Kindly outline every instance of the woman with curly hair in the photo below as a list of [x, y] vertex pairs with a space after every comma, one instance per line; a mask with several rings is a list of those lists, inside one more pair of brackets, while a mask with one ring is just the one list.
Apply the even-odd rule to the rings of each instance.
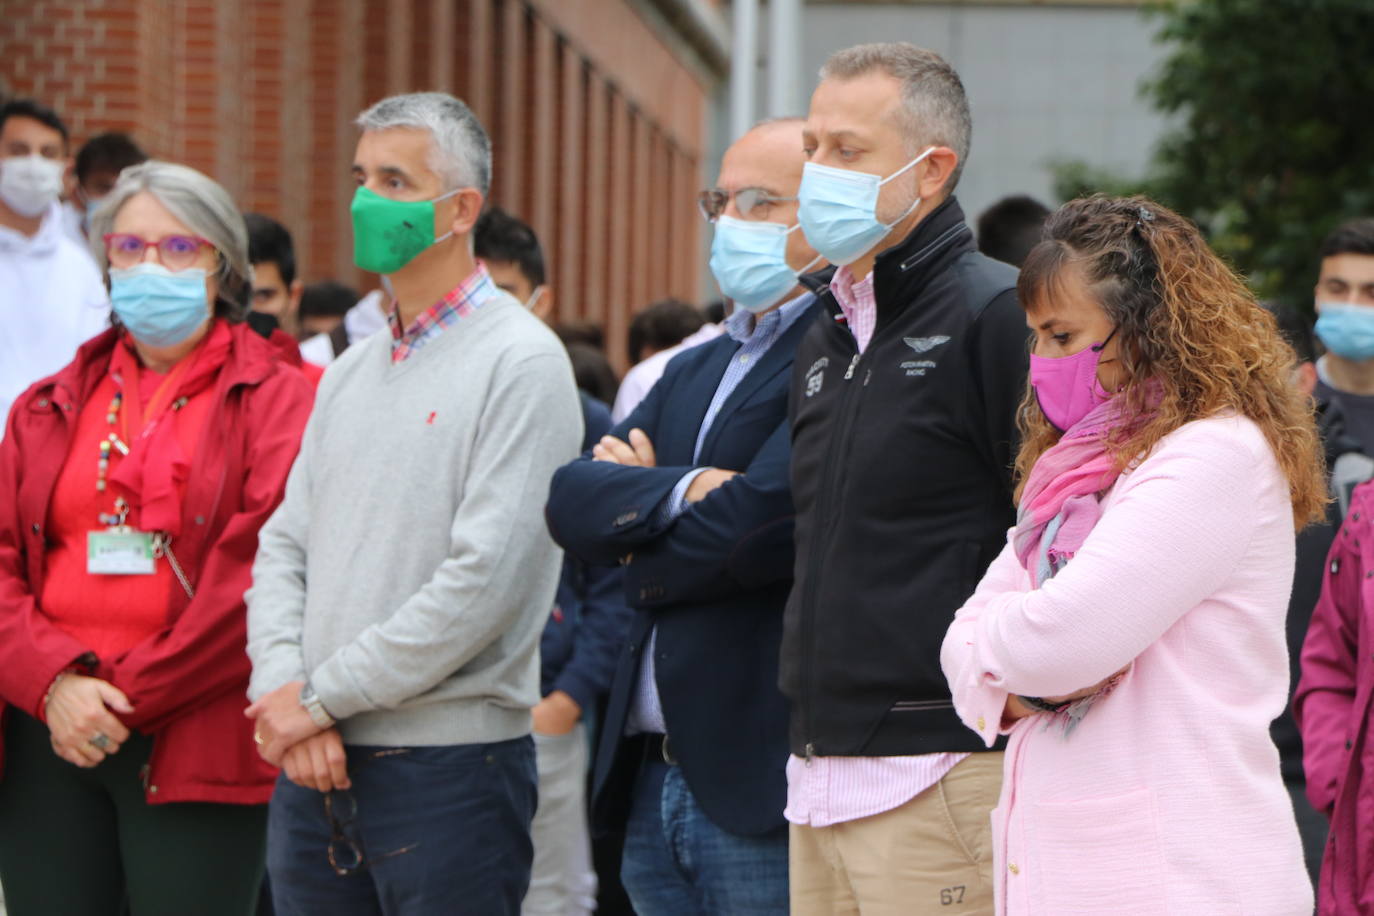
[[1310, 914], [1313, 902], [1293, 815], [1268, 729], [1288, 698], [1284, 616], [1293, 572], [1295, 531], [1322, 517], [1327, 493], [1311, 405], [1287, 380], [1295, 358], [1268, 314], [1186, 220], [1146, 199], [1091, 198], [1071, 202], [1050, 217], [1020, 276], [1018, 292], [1034, 336], [1029, 386], [1021, 416], [1023, 440], [1017, 460], [1019, 513], [1006, 547], [946, 633], [941, 656], [960, 718], [989, 744], [1009, 734], [1000, 806], [992, 813], [999, 914]]

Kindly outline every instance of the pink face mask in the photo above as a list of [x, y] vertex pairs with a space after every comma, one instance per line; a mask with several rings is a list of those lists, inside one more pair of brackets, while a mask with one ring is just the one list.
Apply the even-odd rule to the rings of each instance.
[[1111, 395], [1102, 388], [1098, 380], [1097, 371], [1103, 348], [1115, 333], [1115, 328], [1105, 340], [1070, 356], [1054, 358], [1030, 355], [1030, 382], [1035, 391], [1039, 404], [1048, 421], [1062, 432], [1066, 432], [1090, 413], [1096, 406], [1109, 400]]

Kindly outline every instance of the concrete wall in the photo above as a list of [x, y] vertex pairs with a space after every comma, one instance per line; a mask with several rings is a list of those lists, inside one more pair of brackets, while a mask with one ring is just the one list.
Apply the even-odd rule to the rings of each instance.
[[[1052, 205], [1050, 161], [1075, 157], [1131, 175], [1141, 172], [1165, 124], [1138, 96], [1137, 87], [1163, 56], [1152, 40], [1154, 25], [1128, 4], [1095, 5], [1047, 3], [987, 4], [941, 3], [809, 3], [803, 13], [805, 99], [815, 86], [817, 68], [831, 52], [854, 44], [884, 40], [904, 40], [938, 51], [958, 69], [970, 98], [974, 127], [971, 155], [957, 193], [971, 220], [998, 197], [1026, 192]], [[767, 33], [766, 8], [761, 31]], [[758, 112], [767, 113], [760, 97]], [[719, 162], [713, 156], [708, 172]], [[766, 68], [766, 51], [759, 58]]]

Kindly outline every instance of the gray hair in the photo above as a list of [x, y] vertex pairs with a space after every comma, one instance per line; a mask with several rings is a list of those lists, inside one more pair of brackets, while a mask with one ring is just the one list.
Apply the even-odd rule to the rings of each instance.
[[972, 131], [971, 118], [964, 87], [957, 73], [939, 54], [904, 42], [886, 42], [859, 45], [837, 52], [829, 58], [820, 70], [820, 79], [853, 79], [879, 70], [900, 81], [902, 103], [901, 126], [907, 135], [912, 156], [931, 145], [947, 146], [957, 153], [957, 163], [946, 185], [946, 191], [951, 191], [957, 184], [968, 156]]
[[245, 317], [249, 308], [248, 294], [251, 284], [247, 233], [244, 221], [231, 196], [220, 184], [202, 173], [185, 165], [162, 161], [150, 160], [122, 170], [115, 186], [91, 216], [90, 233], [92, 250], [103, 273], [108, 277], [108, 255], [102, 236], [111, 232], [118, 212], [129, 199], [140, 193], [149, 193], [192, 232], [211, 242], [218, 255], [217, 281], [219, 293], [215, 308], [216, 314], [237, 321]]
[[491, 178], [491, 144], [487, 132], [470, 108], [455, 96], [440, 92], [422, 92], [392, 96], [378, 102], [359, 115], [355, 122], [363, 131], [377, 131], [398, 128], [413, 128], [428, 131], [433, 139], [429, 165], [442, 179], [445, 191], [467, 187], [476, 189], [486, 198]]

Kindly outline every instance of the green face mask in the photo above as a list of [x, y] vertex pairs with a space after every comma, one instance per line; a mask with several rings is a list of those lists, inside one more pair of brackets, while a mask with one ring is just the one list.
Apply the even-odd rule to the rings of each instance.
[[434, 239], [435, 204], [458, 193], [459, 188], [427, 201], [398, 201], [380, 195], [359, 185], [351, 206], [354, 240], [354, 263], [361, 269], [386, 275], [397, 272], [427, 248], [452, 236], [452, 231]]

